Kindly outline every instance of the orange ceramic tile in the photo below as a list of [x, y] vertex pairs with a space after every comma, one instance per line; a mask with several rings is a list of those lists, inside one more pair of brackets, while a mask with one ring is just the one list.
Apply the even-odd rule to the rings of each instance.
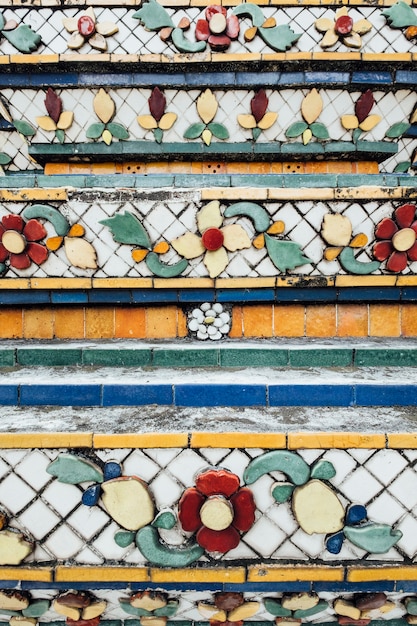
[[303, 337], [305, 334], [305, 306], [302, 304], [291, 304], [287, 305], [274, 305], [274, 331], [273, 333], [275, 337]]
[[218, 161], [213, 161], [215, 162], [210, 162], [202, 163], [202, 173], [205, 174], [215, 174], [226, 173], [226, 164]]
[[143, 173], [147, 173], [147, 168], [146, 164], [138, 162], [127, 162], [122, 164], [122, 173], [125, 174]]
[[306, 174], [327, 173], [328, 169], [328, 165], [326, 161], [321, 161], [313, 162], [315, 161], [311, 162], [306, 162], [304, 165], [304, 171]]
[[232, 318], [231, 329], [228, 337], [234, 338], [238, 337], [238, 338], [242, 337], [243, 320], [242, 307], [235, 305], [232, 309]]
[[25, 309], [23, 317], [23, 337], [26, 339], [53, 339], [53, 311], [47, 308], [32, 308], [30, 309]]
[[297, 433], [292, 432], [288, 434], [288, 449], [358, 449], [381, 449], [385, 448], [386, 440], [384, 434], [373, 434], [349, 432], [317, 432]]
[[352, 163], [347, 161], [331, 161], [327, 163], [327, 172], [329, 173], [344, 174], [348, 174], [352, 173]]
[[192, 162], [191, 165], [191, 173], [194, 174], [199, 174], [203, 173], [203, 163], [199, 162]]
[[173, 306], [162, 306], [160, 307], [148, 307], [146, 310], [146, 338], [172, 338], [177, 336], [177, 307]]
[[115, 338], [146, 338], [146, 310], [142, 307], [117, 307], [115, 310]]
[[400, 334], [400, 306], [397, 304], [369, 304], [369, 332], [370, 336], [379, 337], [398, 337]]
[[11, 339], [22, 338], [23, 334], [23, 313], [22, 309], [16, 308], [9, 308], [3, 309], [0, 309], [0, 338], [5, 339]]
[[70, 172], [70, 164], [68, 163], [46, 163], [45, 166], [44, 171], [45, 175], [69, 174]]
[[271, 174], [282, 174], [283, 172], [283, 164], [278, 162], [274, 162], [272, 163], [271, 164]]
[[306, 335], [310, 337], [333, 337], [336, 333], [336, 307], [332, 304], [327, 305], [306, 305]]
[[92, 173], [95, 174], [115, 174], [116, 170], [115, 163], [111, 162], [104, 162], [102, 163], [93, 163], [92, 166]]
[[242, 307], [243, 317], [243, 333], [245, 337], [272, 337], [273, 313], [273, 306], [266, 304], [268, 305], [246, 305]]
[[417, 433], [392, 433], [387, 435], [388, 443], [388, 448], [403, 449], [417, 449]]
[[167, 173], [171, 170], [169, 170], [169, 166], [167, 163], [163, 162], [157, 162], [153, 163], [148, 163], [146, 167], [146, 173], [150, 174], [151, 173]]
[[245, 174], [251, 172], [251, 164], [249, 163], [235, 162], [230, 162], [232, 163], [227, 163], [226, 170], [228, 174]]
[[402, 304], [401, 309], [401, 336], [412, 337], [417, 337], [417, 304]]
[[366, 174], [378, 174], [379, 172], [378, 163], [374, 161], [363, 161], [356, 163], [357, 173]]
[[55, 310], [54, 321], [54, 335], [56, 338], [69, 339], [82, 339], [85, 335], [85, 331], [84, 308], [64, 307], [60, 307]]
[[70, 166], [70, 173], [73, 174], [90, 174], [92, 171], [92, 166], [91, 164], [83, 163], [71, 163]]
[[297, 173], [300, 174], [304, 173], [304, 163], [294, 162], [283, 162], [282, 165], [282, 173], [285, 174]]
[[178, 309], [178, 320], [177, 324], [178, 324], [177, 336], [180, 337], [186, 337], [188, 334], [187, 320], [187, 316], [186, 315], [182, 309]]
[[114, 307], [95, 307], [93, 308], [87, 308], [85, 312], [85, 337], [91, 339], [110, 338], [114, 337]]
[[191, 173], [191, 162], [187, 162], [186, 161], [182, 162], [171, 162], [167, 164], [167, 171], [170, 173]]
[[337, 335], [340, 337], [361, 337], [368, 336], [368, 304], [337, 304]]

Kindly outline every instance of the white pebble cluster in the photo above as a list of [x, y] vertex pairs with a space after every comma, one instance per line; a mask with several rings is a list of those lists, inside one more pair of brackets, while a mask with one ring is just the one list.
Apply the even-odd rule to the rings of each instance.
[[205, 302], [198, 307], [192, 310], [188, 317], [188, 328], [192, 333], [196, 333], [197, 339], [204, 340], [218, 340], [229, 333], [230, 329], [230, 314], [226, 311], [224, 311], [223, 306], [219, 303], [212, 304]]

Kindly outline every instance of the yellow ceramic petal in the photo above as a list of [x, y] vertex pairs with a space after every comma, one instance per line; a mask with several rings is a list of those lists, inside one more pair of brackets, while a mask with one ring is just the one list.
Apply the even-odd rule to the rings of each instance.
[[376, 114], [372, 114], [367, 117], [360, 125], [359, 123], [359, 128], [364, 131], [370, 131], [381, 121], [382, 117]]
[[64, 616], [69, 618], [77, 622], [80, 618], [81, 613], [80, 609], [72, 607], [68, 607], [65, 605], [60, 603], [59, 600], [55, 600], [52, 605], [53, 610], [57, 613]]
[[149, 115], [142, 115], [137, 117], [137, 121], [140, 126], [146, 130], [156, 129], [158, 125], [156, 120], [155, 120], [153, 116]]
[[97, 617], [103, 613], [107, 606], [107, 602], [104, 600], [92, 602], [89, 606], [83, 609], [81, 617], [82, 620], [88, 620], [93, 619]]
[[321, 18], [316, 20], [315, 24], [315, 28], [320, 32], [327, 32], [328, 30], [332, 30], [334, 27], [334, 21], [330, 19], [326, 18]]
[[347, 7], [343, 6], [336, 11], [335, 17], [336, 21], [339, 17], [348, 15], [348, 11]]
[[228, 616], [228, 620], [233, 622], [238, 621], [245, 620], [251, 617], [257, 613], [260, 607], [260, 603], [256, 601], [247, 601], [243, 603], [243, 604], [229, 612]]
[[332, 246], [347, 246], [351, 240], [352, 232], [352, 226], [349, 218], [340, 214], [325, 214], [323, 220], [322, 231], [321, 233], [324, 240]]
[[341, 123], [343, 127], [347, 130], [352, 130], [358, 128], [359, 124], [358, 119], [355, 115], [343, 115], [341, 118]]
[[141, 591], [130, 597], [130, 605], [136, 608], [141, 608], [151, 612], [166, 606], [167, 605], [167, 601], [166, 597], [163, 593], [151, 591]]
[[265, 245], [265, 238], [263, 233], [260, 233], [253, 241], [253, 246], [257, 249], [262, 249]]
[[284, 232], [285, 228], [285, 223], [280, 220], [275, 222], [268, 228], [267, 233], [270, 234], [280, 234]]
[[233, 252], [240, 249], [250, 248], [251, 242], [246, 232], [243, 227], [237, 224], [233, 224], [224, 227], [220, 230], [223, 234], [224, 238], [223, 244], [226, 250]]
[[41, 117], [36, 117], [36, 121], [39, 127], [43, 130], [48, 131], [52, 131], [56, 130], [57, 127], [54, 121], [51, 117], [47, 116], [39, 116]]
[[362, 35], [367, 33], [372, 29], [372, 25], [369, 21], [365, 19], [361, 19], [353, 24], [352, 31], [360, 35]]
[[271, 17], [270, 17], [262, 24], [262, 28], [274, 28], [277, 24], [275, 18]]
[[46, 241], [46, 246], [48, 250], [54, 251], [58, 250], [60, 246], [61, 246], [63, 241], [63, 237], [59, 236], [55, 236], [55, 237], [48, 238]]
[[110, 145], [112, 141], [112, 136], [109, 130], [107, 130], [107, 129], [103, 131], [102, 136], [103, 141], [107, 144], [105, 145]]
[[258, 127], [263, 130], [267, 130], [268, 129], [274, 124], [278, 117], [278, 114], [274, 112], [267, 112], [263, 117], [258, 124]]
[[82, 47], [85, 41], [83, 36], [78, 32], [73, 32], [67, 43], [67, 47], [71, 49], [76, 50]]
[[18, 615], [20, 616], [14, 616], [10, 617], [9, 624], [9, 626], [35, 626], [38, 622], [37, 618], [26, 617], [22, 616]]
[[20, 564], [22, 560], [32, 552], [32, 544], [26, 541], [21, 534], [8, 530], [0, 531], [0, 565], [16, 565]]
[[197, 214], [197, 224], [199, 232], [202, 233], [209, 228], [220, 228], [223, 222], [223, 218], [220, 212], [220, 202], [216, 200], [213, 200], [202, 208]]
[[343, 37], [343, 42], [346, 46], [351, 48], [354, 49], [360, 49], [362, 46], [362, 40], [359, 34], [356, 33], [352, 31], [352, 32], [349, 36], [345, 37]]
[[192, 259], [196, 258], [204, 253], [205, 249], [203, 245], [200, 237], [193, 233], [189, 232], [184, 235], [176, 239], [171, 242], [172, 247], [182, 256], [187, 259]]
[[70, 263], [76, 267], [84, 269], [97, 269], [96, 252], [92, 245], [84, 239], [69, 237], [65, 237], [64, 241], [65, 253]]
[[107, 37], [113, 35], [118, 32], [119, 29], [117, 25], [111, 22], [104, 22], [97, 24], [96, 29], [96, 31], [101, 35], [105, 37]]
[[165, 254], [170, 248], [169, 244], [166, 242], [161, 242], [154, 246], [153, 251], [154, 252], [157, 254]]
[[244, 38], [246, 42], [248, 42], [252, 41], [255, 37], [257, 33], [258, 29], [256, 26], [255, 26], [248, 28], [244, 33]]
[[63, 18], [62, 23], [67, 32], [72, 33], [78, 31], [78, 19], [76, 18]]
[[210, 130], [206, 129], [202, 132], [202, 138], [205, 144], [208, 146], [210, 145], [212, 137], [212, 133]]
[[197, 110], [200, 117], [205, 124], [207, 124], [212, 121], [216, 114], [217, 113], [218, 105], [217, 101], [214, 95], [210, 89], [206, 89], [206, 91], [201, 94], [197, 100]]
[[132, 251], [131, 255], [133, 260], [138, 263], [142, 261], [145, 258], [149, 251], [145, 249], [137, 249]]
[[206, 251], [204, 258], [204, 263], [209, 273], [210, 278], [214, 278], [221, 274], [227, 266], [228, 262], [228, 258], [227, 253], [224, 247], [222, 247], [215, 251]]
[[73, 237], [80, 237], [84, 236], [85, 232], [85, 231], [84, 227], [80, 224], [74, 224], [70, 229], [68, 236]]
[[58, 121], [57, 126], [58, 129], [65, 130], [69, 128], [72, 125], [74, 117], [74, 113], [71, 111], [65, 111], [61, 113], [61, 114]]
[[177, 120], [177, 115], [174, 113], [170, 113], [168, 112], [163, 115], [159, 122], [159, 128], [162, 130], [169, 130]]
[[240, 126], [246, 129], [251, 129], [255, 128], [257, 124], [254, 116], [250, 114], [240, 114], [237, 116], [237, 120]]
[[324, 36], [320, 42], [320, 46], [323, 48], [328, 48], [333, 46], [338, 42], [339, 38], [333, 28], [327, 31]]
[[305, 121], [309, 124], [313, 123], [319, 116], [323, 108], [323, 104], [322, 99], [316, 88], [313, 88], [310, 92], [304, 99], [301, 106], [301, 112], [303, 117]]
[[302, 134], [302, 136], [303, 144], [306, 145], [309, 143], [312, 137], [312, 132], [308, 127]]
[[111, 120], [115, 113], [115, 103], [107, 92], [102, 88], [101, 88], [95, 97], [93, 101], [93, 107], [96, 114], [99, 118], [105, 124]]
[[343, 247], [333, 247], [329, 248], [326, 248], [324, 255], [325, 260], [330, 261], [331, 261], [335, 260], [340, 253], [342, 251]]
[[213, 619], [217, 621], [224, 622], [227, 618], [225, 610], [220, 610], [215, 606], [203, 603], [204, 602], [198, 602], [198, 609], [202, 616], [208, 619]]
[[353, 248], [359, 248], [365, 246], [368, 242], [368, 238], [366, 234], [364, 233], [360, 233], [353, 238], [349, 245]]

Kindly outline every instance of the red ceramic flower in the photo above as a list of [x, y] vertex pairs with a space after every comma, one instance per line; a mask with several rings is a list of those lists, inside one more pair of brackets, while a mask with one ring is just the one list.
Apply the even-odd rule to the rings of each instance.
[[18, 215], [9, 214], [2, 218], [0, 224], [0, 263], [4, 263], [8, 258], [11, 267], [18, 269], [26, 269], [30, 266], [32, 261], [39, 265], [46, 261], [48, 256], [48, 252], [45, 246], [37, 243], [47, 235], [47, 231], [41, 223], [35, 219], [31, 219], [26, 222]]
[[184, 531], [196, 532], [196, 540], [207, 551], [224, 553], [234, 548], [239, 544], [240, 538], [239, 531], [244, 532], [249, 530], [254, 522], [255, 516], [255, 505], [252, 493], [246, 486], [241, 488], [238, 476], [227, 470], [217, 470], [211, 469], [199, 475], [196, 481], [196, 487], [190, 488], [185, 491], [179, 502], [179, 519]]
[[378, 224], [375, 231], [375, 236], [379, 241], [374, 245], [373, 250], [374, 257], [379, 261], [383, 261], [387, 260], [386, 269], [393, 272], [400, 272], [406, 268], [409, 261], [417, 261], [417, 221], [415, 220], [416, 206], [411, 204], [405, 204], [395, 210], [393, 218], [384, 218]]
[[206, 19], [201, 19], [197, 21], [196, 26], [195, 36], [198, 41], [207, 41], [214, 51], [222, 51], [227, 49], [230, 45], [232, 40], [237, 38], [240, 30], [238, 17], [234, 15], [227, 17], [227, 11], [224, 7], [217, 5], [211, 5], [206, 9], [205, 14]]

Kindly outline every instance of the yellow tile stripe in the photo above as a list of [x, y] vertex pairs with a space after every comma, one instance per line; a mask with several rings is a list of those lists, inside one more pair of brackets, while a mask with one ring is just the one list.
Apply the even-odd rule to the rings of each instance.
[[216, 568], [210, 569], [202, 568], [172, 569], [164, 570], [151, 568], [150, 573], [151, 581], [156, 583], [171, 582], [219, 582], [242, 583], [246, 582], [246, 571], [244, 567], [233, 567], [229, 568]]
[[208, 188], [201, 189], [201, 200], [231, 200], [240, 199], [244, 197], [249, 200], [311, 200], [320, 199], [324, 200], [339, 199], [386, 199], [417, 198], [417, 188], [401, 187], [363, 186], [359, 187], [333, 188], [248, 188], [229, 187], [219, 188], [212, 187]]
[[68, 198], [67, 190], [64, 188], [24, 188], [20, 189], [0, 189], [0, 200], [10, 202], [35, 201], [58, 200], [67, 200]]
[[290, 567], [270, 566], [266, 567], [262, 566], [254, 566], [248, 568], [248, 582], [265, 582], [322, 581], [344, 581], [344, 567], [300, 567], [294, 566]]
[[16, 567], [0, 567], [0, 580], [34, 581], [49, 582], [53, 581], [53, 569], [49, 568], [37, 567], [32, 568], [28, 567], [24, 567], [20, 568]]
[[58, 566], [55, 571], [55, 576], [54, 580], [57, 582], [78, 582], [82, 581], [89, 582], [111, 582], [115, 581], [128, 582], [147, 582], [150, 580], [148, 568], [122, 567], [70, 567]]
[[364, 568], [348, 568], [347, 573], [347, 580], [350, 582], [373, 581], [402, 580], [417, 580], [417, 567], [404, 567], [400, 566], [398, 567]]
[[68, 433], [0, 433], [0, 448], [8, 449], [12, 448], [16, 449], [20, 448], [24, 449], [31, 448], [61, 448], [82, 447], [91, 448], [93, 444], [93, 433], [74, 433], [70, 432]]
[[400, 449], [417, 449], [417, 433], [395, 433], [387, 435], [388, 445], [389, 448]]
[[191, 434], [190, 448], [259, 448], [278, 449], [286, 448], [286, 435], [279, 433], [247, 433], [243, 432], [229, 433], [197, 432]]
[[141, 434], [131, 433], [129, 434], [97, 434], [93, 435], [93, 444], [94, 448], [184, 448], [188, 447], [188, 433], [173, 433], [169, 434], [159, 433], [143, 433]]
[[344, 449], [353, 448], [378, 449], [385, 448], [386, 444], [386, 436], [383, 434], [344, 433], [288, 433], [288, 449], [320, 449], [339, 448]]

